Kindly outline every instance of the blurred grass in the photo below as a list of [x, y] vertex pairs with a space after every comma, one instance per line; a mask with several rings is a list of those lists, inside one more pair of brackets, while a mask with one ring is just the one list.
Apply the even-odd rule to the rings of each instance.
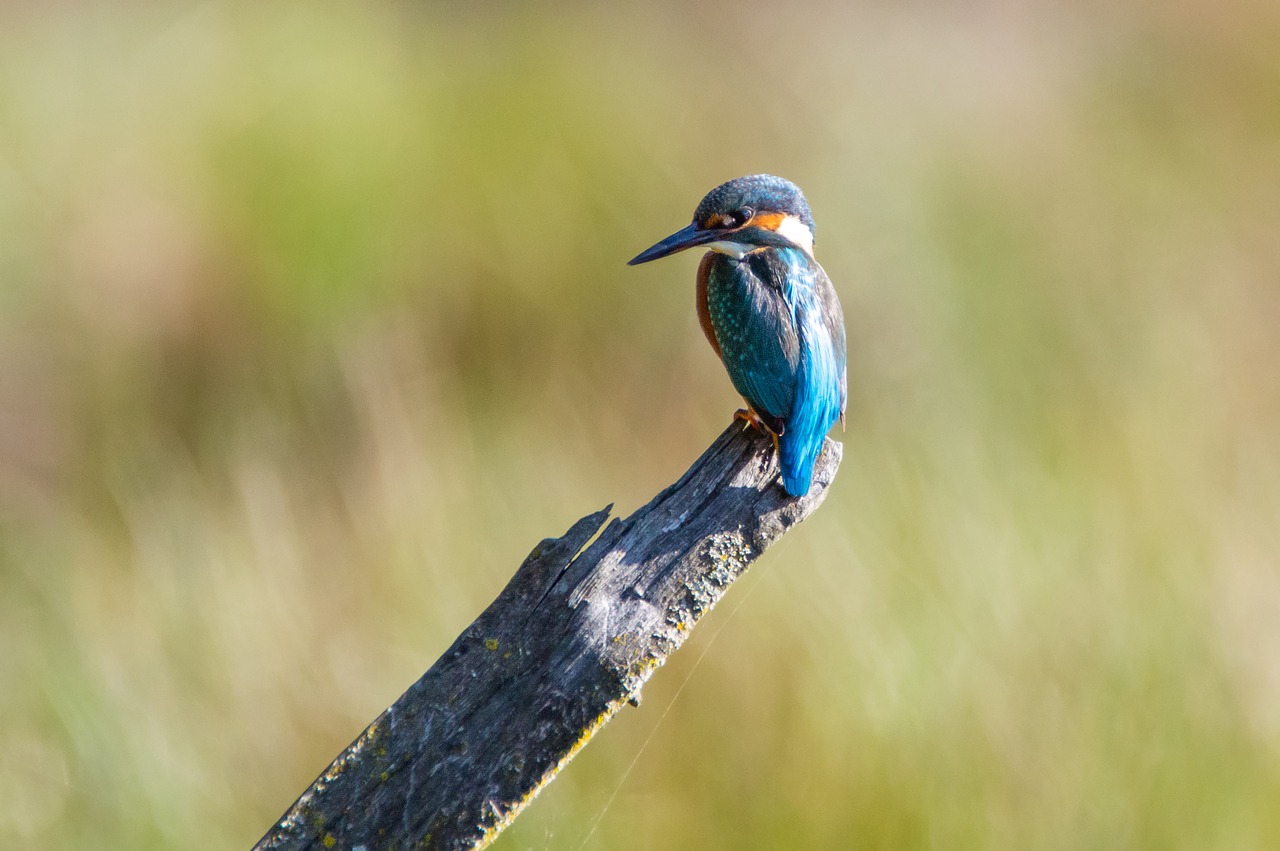
[[685, 650], [498, 842], [500, 848], [1271, 848], [1280, 844], [1280, 380], [1280, 58], [1280, 18], [1269, 4], [1139, 6], [811, 7], [782, 16], [766, 6], [650, 7], [230, 3], [3, 7], [0, 28], [0, 834], [27, 848], [247, 846], [337, 752], [418, 675], [493, 596], [533, 543], [612, 499], [624, 513], [677, 476], [726, 420], [736, 400], [692, 318], [692, 259], [627, 270], [624, 260], [685, 222], [702, 191], [737, 174], [773, 170], [805, 186], [818, 218], [818, 253], [841, 291], [851, 332], [850, 419], [843, 470], [824, 510], [759, 565]]

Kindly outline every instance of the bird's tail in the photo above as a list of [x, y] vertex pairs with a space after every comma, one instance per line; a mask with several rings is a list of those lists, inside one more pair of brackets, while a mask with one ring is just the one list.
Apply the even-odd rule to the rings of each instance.
[[779, 459], [783, 484], [788, 494], [795, 497], [807, 494], [810, 489], [813, 469], [825, 436], [825, 431], [815, 434], [813, 430], [803, 435], [798, 429], [788, 428], [779, 439]]

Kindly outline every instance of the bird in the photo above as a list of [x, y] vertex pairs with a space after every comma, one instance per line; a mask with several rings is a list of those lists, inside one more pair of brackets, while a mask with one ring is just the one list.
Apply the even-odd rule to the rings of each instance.
[[798, 186], [782, 177], [759, 173], [730, 180], [709, 191], [698, 205], [689, 225], [654, 244], [628, 262], [634, 267], [696, 246], [708, 249], [697, 268], [696, 305], [701, 328], [748, 408], [734, 415], [773, 437], [784, 490], [793, 498], [809, 493], [813, 469], [827, 433], [838, 419], [843, 426], [847, 399], [846, 340], [842, 308], [834, 286], [814, 255], [814, 222], [807, 200]]

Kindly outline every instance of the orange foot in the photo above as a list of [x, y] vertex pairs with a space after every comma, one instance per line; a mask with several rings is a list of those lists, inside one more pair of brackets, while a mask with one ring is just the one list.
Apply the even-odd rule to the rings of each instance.
[[745, 424], [744, 429], [748, 427], [753, 427], [762, 434], [769, 436], [772, 440], [776, 452], [778, 449], [778, 434], [773, 431], [756, 412], [748, 408], [737, 410], [734, 415], [735, 420], [743, 420]]
[[734, 420], [743, 420], [746, 427], [753, 427], [764, 434], [771, 434], [771, 432], [760, 417], [750, 408], [744, 408], [736, 411], [734, 415]]

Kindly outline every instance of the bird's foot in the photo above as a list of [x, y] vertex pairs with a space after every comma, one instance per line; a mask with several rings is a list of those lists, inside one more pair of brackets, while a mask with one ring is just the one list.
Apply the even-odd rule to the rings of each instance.
[[749, 408], [737, 410], [734, 415], [734, 420], [744, 420], [744, 430], [749, 427], [754, 427], [758, 432], [771, 438], [776, 453], [779, 448], [779, 433], [770, 427], [768, 423], [753, 410]]
[[734, 419], [744, 421], [744, 429], [747, 427], [753, 427], [763, 434], [772, 434], [772, 432], [760, 417], [754, 411], [749, 408], [744, 408], [736, 411], [734, 415]]

